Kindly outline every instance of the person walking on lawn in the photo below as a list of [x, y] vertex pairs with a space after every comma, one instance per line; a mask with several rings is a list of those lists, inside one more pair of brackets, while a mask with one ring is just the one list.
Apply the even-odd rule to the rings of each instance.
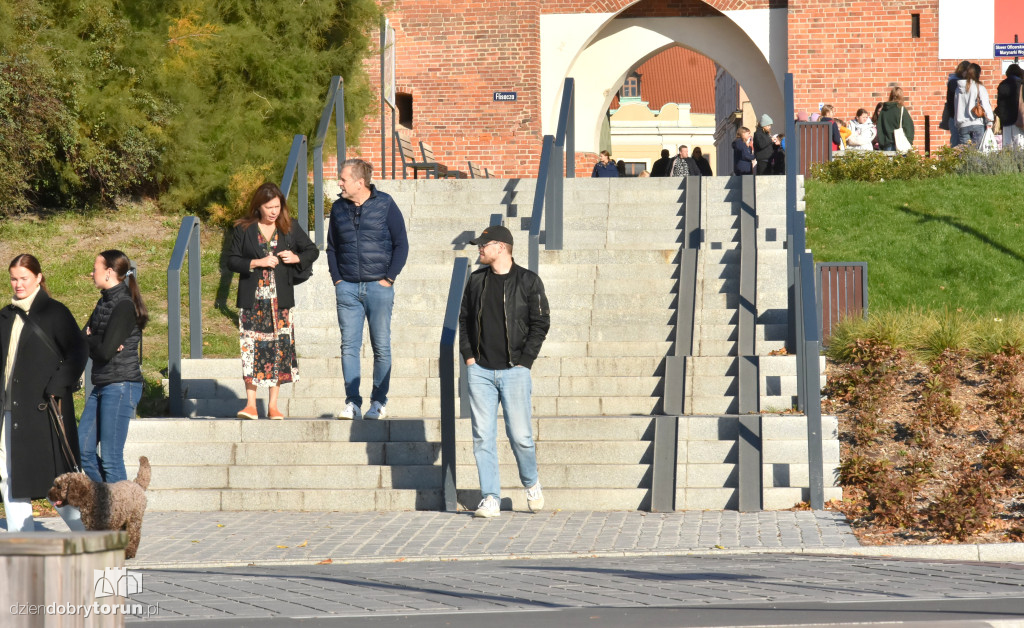
[[550, 326], [550, 311], [543, 284], [538, 275], [516, 264], [512, 256], [513, 238], [509, 230], [501, 226], [490, 226], [469, 244], [478, 245], [481, 268], [471, 275], [463, 296], [460, 313], [460, 353], [466, 364], [470, 403], [474, 454], [476, 461], [482, 497], [474, 516], [487, 518], [500, 516], [500, 478], [496, 442], [498, 404], [502, 406], [507, 435], [518, 466], [520, 481], [526, 489], [527, 504], [532, 512], [539, 512], [545, 505], [538, 474], [536, 454], [531, 425], [531, 367], [538, 356]]

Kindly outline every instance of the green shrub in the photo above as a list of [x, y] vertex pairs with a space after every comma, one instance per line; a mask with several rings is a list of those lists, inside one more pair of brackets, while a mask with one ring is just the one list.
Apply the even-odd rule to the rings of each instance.
[[826, 163], [814, 164], [811, 169], [812, 177], [824, 182], [855, 181], [878, 182], [900, 180], [912, 180], [933, 178], [952, 174], [964, 176], [975, 175], [1003, 175], [1024, 173], [1024, 151], [1011, 149], [982, 153], [968, 144], [955, 148], [943, 146], [928, 157], [913, 151], [894, 155], [878, 151], [847, 151]]

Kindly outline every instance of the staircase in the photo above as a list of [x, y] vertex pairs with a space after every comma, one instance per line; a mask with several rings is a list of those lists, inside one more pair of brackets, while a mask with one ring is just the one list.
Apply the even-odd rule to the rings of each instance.
[[[476, 258], [476, 248], [467, 243], [488, 224], [503, 222], [516, 236], [515, 259], [525, 265], [535, 180], [380, 181], [404, 211], [411, 244], [409, 262], [397, 281], [392, 330], [393, 373], [387, 421], [333, 421], [345, 402], [335, 301], [324, 255], [317, 263], [312, 279], [297, 290], [295, 317], [300, 382], [282, 387], [280, 405], [288, 420], [251, 422], [228, 419], [245, 403], [239, 359], [184, 361], [182, 371], [186, 413], [199, 419], [133, 420], [125, 453], [127, 462], [147, 454], [154, 468], [149, 507], [155, 510], [383, 510], [440, 508], [440, 409], [439, 340], [453, 261], [458, 257]], [[567, 179], [565, 193], [564, 251], [540, 251], [540, 271], [551, 307], [551, 330], [533, 369], [535, 430], [540, 476], [550, 508], [591, 510], [649, 508], [654, 414], [662, 413], [665, 359], [673, 349], [685, 196], [679, 179]], [[688, 359], [684, 417], [677, 419], [676, 509], [734, 509], [737, 504], [737, 343], [739, 191], [734, 178], [703, 178], [701, 219], [704, 236], [699, 254], [693, 356]], [[790, 410], [796, 394], [795, 358], [768, 354], [784, 346], [787, 317], [784, 187], [782, 178], [758, 178], [757, 353], [760, 357], [759, 391], [761, 412]], [[806, 428], [803, 416], [783, 415], [762, 418], [764, 508], [787, 508], [807, 497]], [[479, 494], [468, 419], [457, 421], [457, 482], [460, 505], [475, 508]], [[510, 450], [499, 442], [504, 507], [527, 508]], [[826, 484], [839, 462], [836, 420], [824, 419]], [[364, 336], [362, 359], [364, 410], [368, 405], [372, 360], [369, 338]], [[826, 499], [841, 497], [841, 488], [826, 488]]]

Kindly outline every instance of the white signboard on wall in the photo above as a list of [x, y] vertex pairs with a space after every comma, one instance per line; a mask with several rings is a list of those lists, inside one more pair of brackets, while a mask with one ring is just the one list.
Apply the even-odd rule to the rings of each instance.
[[940, 59], [959, 60], [968, 59], [973, 60], [993, 58], [993, 46], [995, 35], [995, 0], [939, 0], [939, 38], [938, 55]]

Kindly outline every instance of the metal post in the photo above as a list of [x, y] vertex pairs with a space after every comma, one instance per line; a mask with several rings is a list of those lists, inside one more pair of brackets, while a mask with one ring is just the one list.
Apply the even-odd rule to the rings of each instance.
[[566, 84], [570, 91], [570, 97], [567, 117], [566, 138], [565, 142], [566, 158], [566, 178], [575, 178], [576, 171], [575, 166], [575, 102], [574, 79], [568, 77]]
[[337, 163], [337, 178], [340, 180], [344, 162], [347, 157], [346, 130], [345, 105], [344, 102], [344, 84], [341, 82], [335, 102], [335, 115], [336, 141], [338, 154]]
[[189, 280], [189, 311], [190, 359], [203, 359], [202, 327], [201, 268], [200, 243], [200, 224], [197, 218], [192, 229], [188, 248]]
[[564, 177], [564, 168], [563, 163], [564, 155], [562, 150], [557, 147], [551, 156], [551, 170], [547, 184], [548, 204], [545, 220], [546, 231], [545, 248], [549, 250], [561, 250], [563, 246], [562, 230]]
[[[797, 357], [803, 364], [804, 375], [803, 384], [798, 387], [804, 391], [805, 405], [804, 412], [807, 419], [808, 455], [810, 504], [812, 509], [819, 510], [824, 509], [824, 489], [822, 432], [820, 388], [820, 368], [819, 364], [820, 346], [815, 307], [802, 307], [803, 346], [804, 352]], [[809, 253], [804, 253], [801, 257], [800, 279], [801, 291], [806, 298], [809, 293], [813, 297], [814, 283], [814, 267], [813, 256]]]
[[931, 156], [931, 127], [930, 123], [931, 115], [924, 115], [924, 123], [925, 131], [924, 135], [925, 141], [925, 151], [927, 156]]
[[795, 354], [797, 339], [796, 331], [794, 290], [795, 280], [794, 266], [796, 264], [793, 235], [796, 228], [797, 196], [797, 175], [799, 164], [800, 147], [795, 124], [795, 100], [793, 75], [789, 72], [785, 76], [785, 102], [787, 150], [786, 165], [786, 209], [787, 285], [788, 308], [789, 314], [787, 336], [787, 350]]
[[469, 260], [462, 256], [454, 261], [439, 350], [439, 370], [441, 401], [441, 446], [442, 488], [445, 511], [454, 512], [458, 509], [456, 474], [455, 381], [454, 382], [456, 352], [455, 343], [458, 332], [458, 322], [463, 292], [465, 287], [469, 269]]

